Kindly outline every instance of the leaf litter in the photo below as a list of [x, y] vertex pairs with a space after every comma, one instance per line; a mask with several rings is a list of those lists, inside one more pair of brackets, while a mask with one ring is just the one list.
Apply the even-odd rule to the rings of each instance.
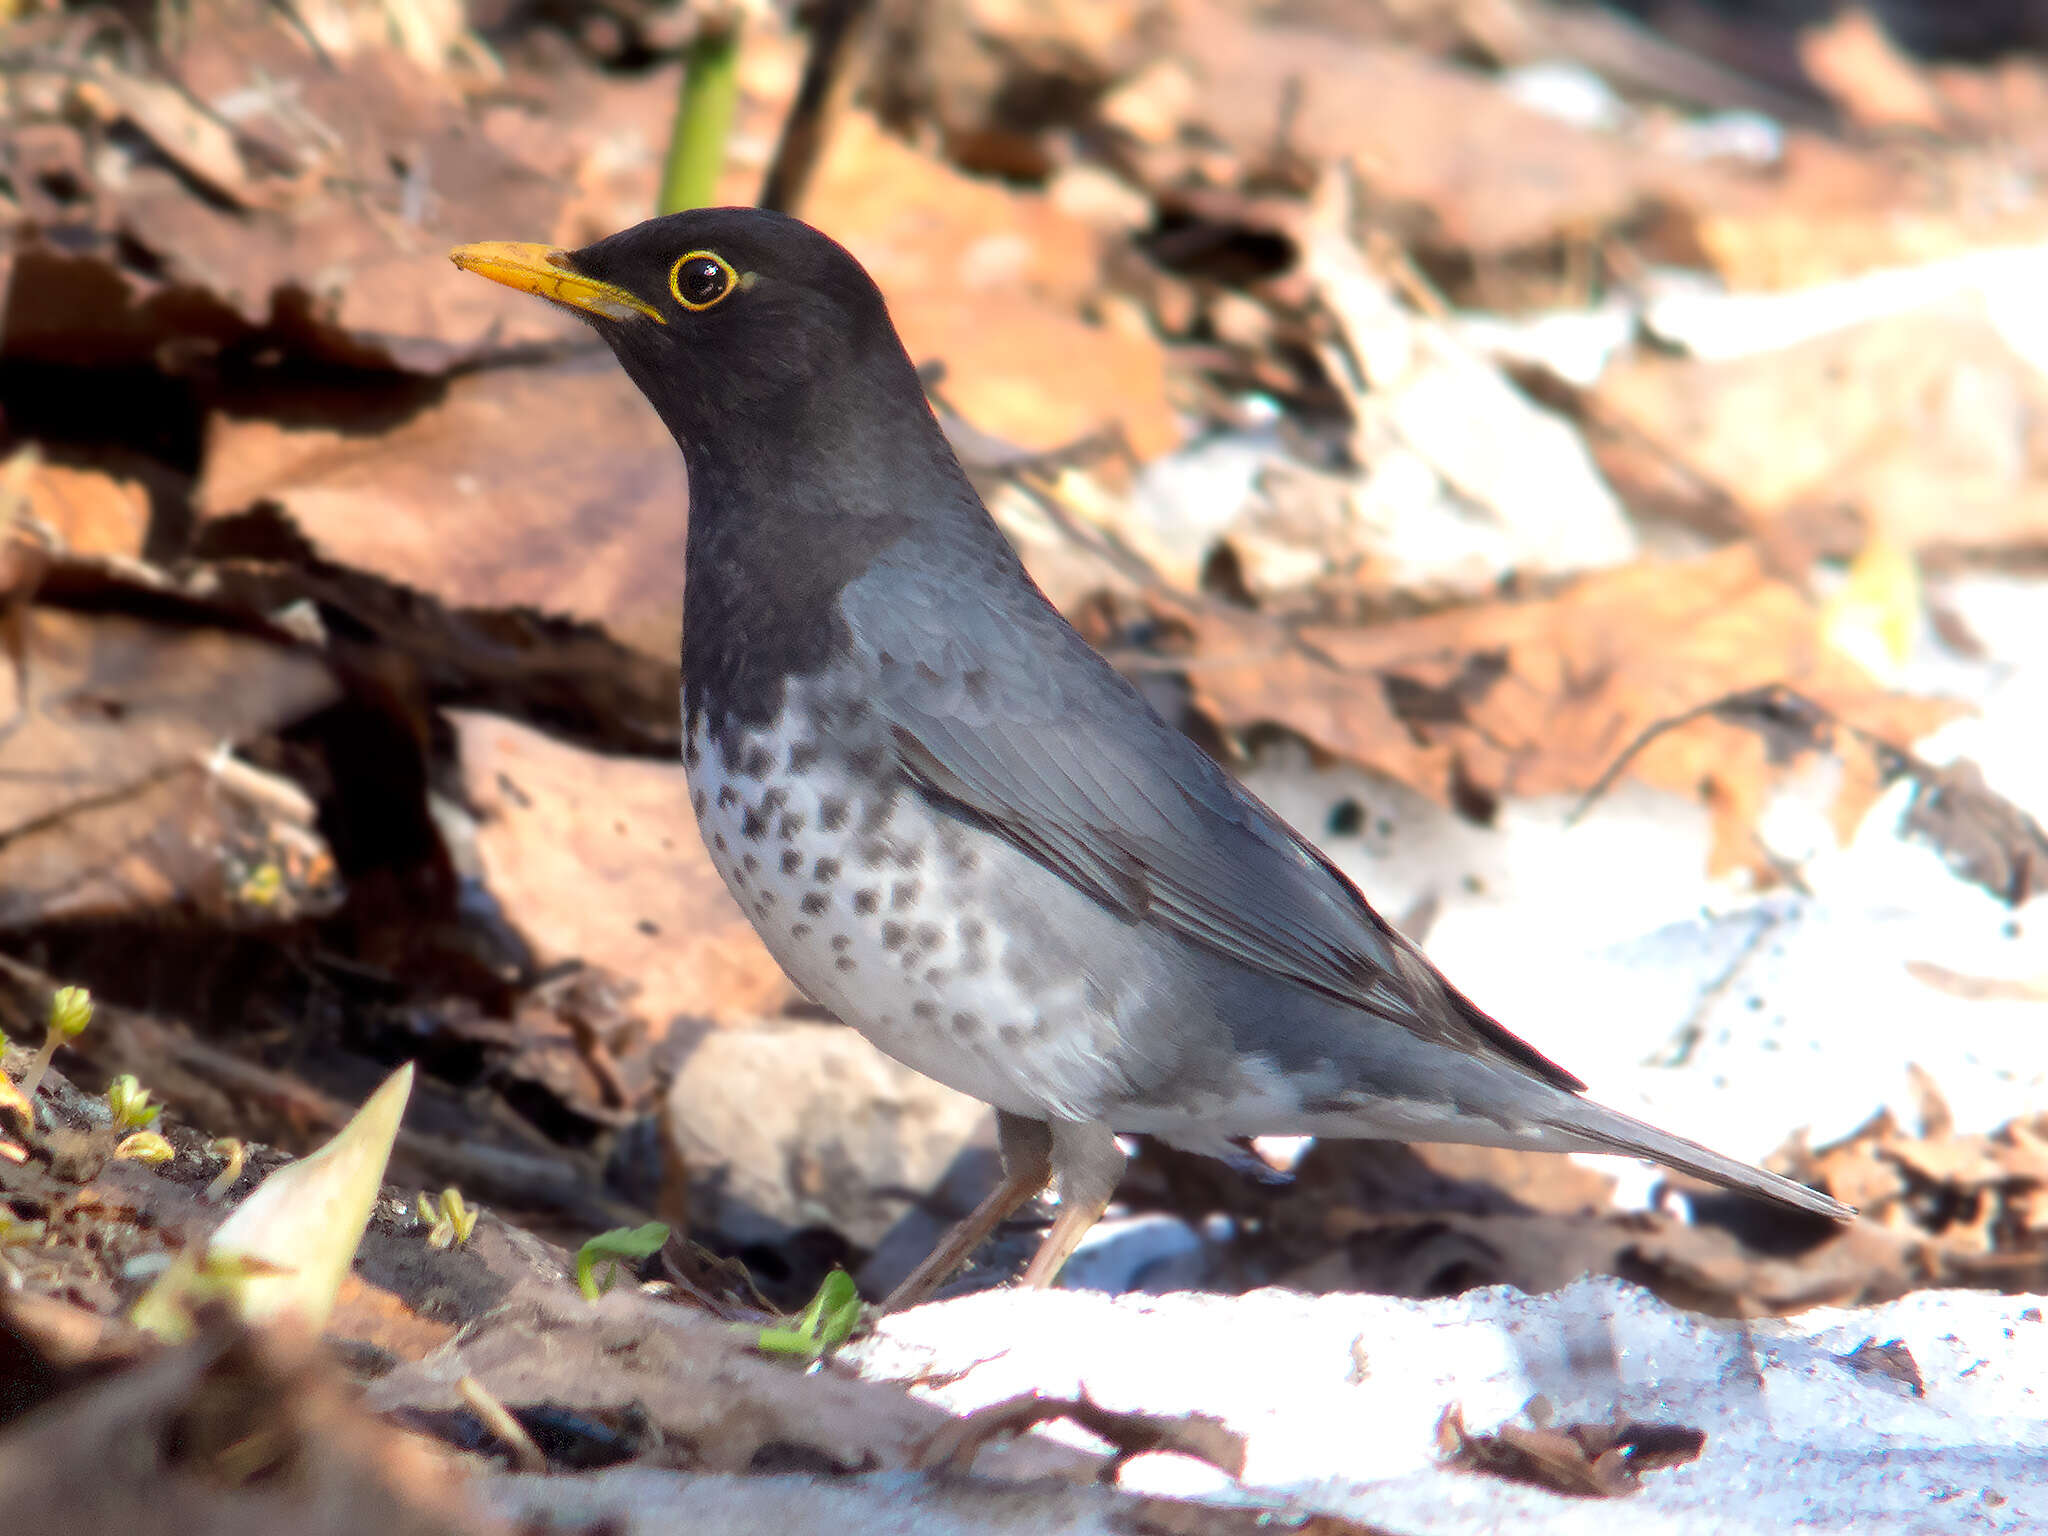
[[[144, 30], [29, 7], [7, 37], [0, 581], [0, 917], [12, 1064], [50, 986], [92, 981], [104, 1018], [63, 1060], [91, 1083], [131, 1072], [168, 1106], [162, 1171], [121, 1159], [80, 1094], [45, 1128], [0, 1108], [0, 1179], [25, 1297], [66, 1297], [24, 1355], [79, 1408], [131, 1377], [158, 1404], [321, 1396], [324, 1367], [211, 1319], [183, 1352], [147, 1358], [101, 1319], [220, 1214], [197, 1191], [247, 1182], [217, 1137], [309, 1150], [337, 1128], [392, 1061], [419, 1061], [420, 1096], [393, 1165], [408, 1204], [380, 1203], [335, 1329], [388, 1376], [548, 1275], [570, 1324], [567, 1251], [596, 1230], [719, 1210], [717, 1160], [661, 1131], [668, 1087], [703, 1034], [802, 1009], [695, 858], [674, 785], [674, 609], [685, 493], [666, 437], [573, 325], [446, 268], [448, 242], [499, 235], [580, 242], [638, 217], [651, 197], [689, 15], [633, 5], [526, 22], [463, 6], [270, 8], [222, 0]], [[1876, 653], [1844, 633], [1833, 568], [1882, 544], [1920, 580], [2036, 562], [2034, 381], [1991, 277], [1943, 309], [1907, 304], [1734, 358], [1686, 342], [1660, 275], [1686, 267], [1745, 299], [1816, 283], [1870, 304], [1866, 273], [2040, 236], [2042, 209], [1983, 188], [2024, 184], [2039, 64], [1927, 65], [1854, 12], [1799, 42], [1815, 94], [1802, 98], [1595, 12], [1387, 6], [1370, 25], [1259, 18], [1191, 0], [1162, 7], [946, 7], [899, 47], [856, 44], [800, 209], [847, 238], [879, 278], [1001, 520], [1069, 615], [1208, 746], [1239, 762], [1277, 733], [1485, 823], [1507, 799], [1587, 795], [1622, 777], [1709, 810], [1712, 872], [1766, 885], [1788, 877], [1756, 832], [1772, 798], [1817, 760], [1835, 764], [1838, 831], [1908, 779], [1903, 831], [2015, 910], [2040, 887], [2039, 813], [1918, 744], [1964, 707], [1881, 664], [1941, 599], [1915, 582], [1878, 594]], [[1729, 1317], [1879, 1300], [1925, 1284], [2041, 1288], [2045, 1124], [1957, 1131], [1929, 1091], [1917, 1135], [1889, 1116], [1777, 1165], [1866, 1207], [1866, 1221], [1826, 1240], [1718, 1210], [1614, 1212], [1601, 1177], [1456, 1149], [1314, 1148], [1291, 1190], [1231, 1184], [1148, 1147], [1126, 1192], [1133, 1207], [1263, 1222], [1208, 1280], [1435, 1293], [1503, 1279], [1536, 1290], [1592, 1268]], [[880, 1439], [726, 1426], [477, 1373], [554, 1464], [600, 1453], [746, 1467], [900, 1465]], [[313, 1405], [265, 1442], [277, 1466], [382, 1465], [419, 1529], [470, 1529], [418, 1441]], [[1475, 345], [1458, 317], [1593, 304], [1614, 294], [1663, 345], [1623, 344], [1589, 386]], [[721, 1266], [742, 1250], [778, 1308], [802, 1305], [847, 1244], [744, 1245], [707, 1226], [661, 1284], [736, 1316], [757, 1304]], [[746, 61], [730, 195], [750, 198], [803, 71], [803, 36], [761, 19]], [[1186, 528], [1132, 510], [1193, 420], [1249, 467]], [[1605, 1490], [1650, 1454], [1617, 1426], [1498, 1434], [1557, 1477]], [[1584, 59], [1621, 93], [1595, 122], [1546, 109], [1517, 71], [1556, 54]], [[1697, 111], [1771, 113], [1775, 162], [1696, 152]], [[487, 1207], [471, 1240], [428, 1250], [415, 1195], [452, 1187]], [[1911, 961], [1912, 975], [1950, 995], [2039, 1001], [2034, 980]], [[1913, 151], [1828, 130], [1825, 102], [1929, 136]], [[1873, 1337], [1855, 1368], [1915, 1383], [1912, 1352]], [[1129, 1506], [1124, 1529], [1194, 1529], [1188, 1510]], [[828, 1187], [795, 1159], [785, 1177], [794, 1211]]]

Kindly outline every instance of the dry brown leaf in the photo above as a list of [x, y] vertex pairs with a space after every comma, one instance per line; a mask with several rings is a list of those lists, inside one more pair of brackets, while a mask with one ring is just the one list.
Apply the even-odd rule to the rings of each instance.
[[1319, 167], [1350, 159], [1379, 204], [1406, 215], [1419, 241], [1484, 259], [1556, 240], [1589, 240], [1640, 213], [1653, 200], [1711, 208], [1740, 193], [1742, 177], [1611, 135], [1572, 126], [1519, 103], [1485, 75], [1409, 50], [1358, 41], [1335, 28], [1283, 23], [1210, 1], [1182, 6], [1175, 48], [1198, 79], [1191, 112], [1194, 123], [1255, 165], [1271, 160], [1279, 146]]
[[1839, 103], [1851, 119], [1866, 125], [1940, 131], [1945, 121], [1938, 98], [1916, 64], [1895, 46], [1880, 23], [1866, 9], [1852, 6], [1836, 14], [1829, 22], [1803, 31], [1797, 43], [1798, 57], [1808, 76]]
[[[1276, 725], [1298, 733], [1317, 749], [1399, 779], [1445, 804], [1585, 792], [1647, 728], [1729, 694], [1775, 682], [1788, 682], [1847, 722], [1894, 741], [1909, 742], [1957, 712], [1944, 702], [1886, 695], [1822, 643], [1816, 609], [1797, 588], [1767, 572], [1754, 548], [1736, 545], [1707, 557], [1667, 564], [1640, 564], [1584, 577], [1554, 597], [1480, 605], [1371, 627], [1305, 626], [1292, 643], [1267, 622], [1241, 622], [1212, 609], [1179, 608], [1160, 617], [1196, 638], [1194, 654], [1183, 662], [1196, 706], [1229, 731]], [[1629, 774], [1681, 795], [1703, 797], [1716, 814], [1716, 869], [1750, 863], [1755, 857], [1750, 831], [1778, 770], [1762, 738], [1704, 719], [1660, 736], [1629, 763]]]
[[1438, 1445], [1450, 1465], [1581, 1497], [1617, 1497], [1639, 1491], [1643, 1471], [1688, 1463], [1699, 1458], [1707, 1438], [1703, 1431], [1673, 1424], [1647, 1424], [1618, 1419], [1605, 1424], [1577, 1424], [1553, 1427], [1506, 1423], [1490, 1434], [1474, 1434], [1466, 1429], [1460, 1405], [1450, 1404], [1438, 1422]]
[[281, 507], [325, 559], [428, 593], [450, 607], [528, 607], [593, 623], [648, 655], [671, 660], [678, 646], [688, 483], [680, 455], [664, 426], [608, 356], [541, 367], [492, 370], [457, 377], [440, 399], [383, 432], [218, 416], [210, 423], [205, 470], [194, 498], [203, 517], [239, 513], [265, 501]]
[[139, 481], [97, 471], [39, 461], [29, 468], [21, 487], [23, 512], [51, 529], [63, 550], [82, 555], [139, 556], [142, 550], [150, 515], [149, 493]]
[[977, 428], [1029, 448], [1048, 451], [1110, 427], [1120, 427], [1140, 458], [1151, 458], [1178, 443], [1181, 430], [1167, 402], [1164, 351], [1156, 340], [1133, 325], [1087, 321], [1082, 306], [1099, 295], [1100, 237], [1088, 224], [1061, 211], [1051, 199], [964, 174], [888, 135], [867, 115], [850, 111], [835, 127], [805, 200], [803, 216], [846, 245], [880, 285], [900, 334], [915, 360], [944, 362], [946, 401]]
[[125, 81], [108, 110], [153, 121], [187, 172], [233, 189], [225, 197], [199, 198], [180, 171], [145, 158], [110, 161], [121, 173], [87, 192], [109, 204], [100, 236], [75, 259], [17, 262], [8, 307], [10, 353], [75, 360], [98, 348], [143, 355], [168, 330], [187, 348], [218, 346], [246, 327], [313, 324], [340, 334], [356, 361], [383, 360], [427, 372], [509, 346], [560, 342], [578, 329], [568, 316], [457, 272], [444, 258], [449, 244], [481, 237], [546, 238], [563, 207], [563, 185], [534, 171], [476, 131], [467, 108], [442, 81], [391, 49], [367, 47], [340, 59], [316, 52], [290, 18], [255, 0], [215, 0], [180, 28], [166, 66], [194, 100], [238, 102], [232, 145], [242, 172], [229, 165], [182, 93], [159, 81]]
[[1670, 232], [1674, 255], [1695, 263], [1702, 253], [1728, 287], [1736, 291], [1787, 290], [1828, 282], [1886, 267], [1913, 265], [1997, 245], [2038, 241], [2048, 214], [2039, 200], [1999, 197], [1994, 190], [2010, 172], [1996, 153], [1951, 155], [1936, 176], [1921, 174], [1907, 157], [1887, 155], [1816, 133], [1795, 130], [1786, 136], [1783, 155], [1770, 176], [1724, 182], [1713, 196], [1689, 204]]
[[1215, 1417], [1203, 1414], [1159, 1415], [1106, 1408], [1086, 1397], [1064, 1398], [1028, 1393], [983, 1407], [946, 1425], [917, 1452], [915, 1466], [966, 1475], [983, 1446], [999, 1436], [1013, 1435], [1046, 1422], [1069, 1421], [1115, 1446], [1115, 1454], [1100, 1475], [1108, 1481], [1127, 1459], [1140, 1454], [1164, 1451], [1196, 1457], [1234, 1477], [1242, 1477], [1246, 1459], [1246, 1438]]
[[25, 613], [22, 668], [0, 670], [0, 924], [18, 925], [52, 918], [130, 914], [187, 900], [222, 915], [238, 897], [237, 853], [264, 847], [263, 814], [224, 796], [204, 760], [221, 745], [268, 731], [306, 715], [335, 697], [335, 685], [322, 658], [255, 637], [201, 629], [175, 629], [110, 614], [88, 615], [38, 607]]
[[641, 991], [628, 1005], [663, 1035], [677, 1017], [736, 1019], [780, 1012], [795, 994], [712, 868], [691, 815], [688, 789], [680, 763], [604, 757], [570, 747], [502, 718], [459, 711], [452, 716], [459, 738], [465, 792], [480, 816], [477, 843], [488, 887], [544, 965], [578, 958], [637, 984]]
[[1869, 533], [1903, 549], [2038, 550], [2048, 547], [2048, 380], [2008, 346], [1976, 301], [1962, 301], [1880, 319], [1772, 352], [1730, 361], [1694, 361], [1640, 352], [1610, 367], [1595, 390], [1596, 403], [1693, 473], [1728, 493], [1762, 528], [1819, 504], [1848, 506], [1860, 514]]

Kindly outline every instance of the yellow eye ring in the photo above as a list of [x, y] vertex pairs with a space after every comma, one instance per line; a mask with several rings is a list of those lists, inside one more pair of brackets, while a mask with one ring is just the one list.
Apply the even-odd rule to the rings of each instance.
[[738, 275], [730, 264], [713, 251], [693, 250], [680, 257], [672, 267], [669, 280], [671, 293], [679, 304], [689, 311], [701, 311], [711, 308], [729, 296], [739, 285]]

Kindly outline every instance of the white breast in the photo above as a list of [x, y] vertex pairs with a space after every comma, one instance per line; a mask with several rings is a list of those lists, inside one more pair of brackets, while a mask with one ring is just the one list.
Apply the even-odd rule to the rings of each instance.
[[847, 773], [841, 754], [788, 727], [747, 732], [729, 764], [700, 720], [686, 756], [694, 810], [714, 865], [776, 959], [804, 991], [894, 1058], [961, 1092], [1020, 1114], [1089, 1116], [1084, 1101], [1102, 1087], [1104, 1063], [1089, 1051], [1099, 1032], [1115, 1028], [1083, 978], [1050, 976], [1031, 964], [1027, 938], [1002, 931], [985, 896], [993, 886], [1045, 873], [1020, 853], [938, 817], [907, 789], [888, 797]]

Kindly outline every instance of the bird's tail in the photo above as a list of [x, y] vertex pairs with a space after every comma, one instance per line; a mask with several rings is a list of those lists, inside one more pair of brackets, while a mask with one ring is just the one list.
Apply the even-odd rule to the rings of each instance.
[[1553, 1123], [1558, 1132], [1582, 1143], [1581, 1150], [1619, 1153], [1645, 1157], [1727, 1189], [1749, 1194], [1790, 1207], [1841, 1220], [1852, 1219], [1855, 1209], [1783, 1176], [1760, 1169], [1586, 1099], [1574, 1099], [1572, 1114]]

